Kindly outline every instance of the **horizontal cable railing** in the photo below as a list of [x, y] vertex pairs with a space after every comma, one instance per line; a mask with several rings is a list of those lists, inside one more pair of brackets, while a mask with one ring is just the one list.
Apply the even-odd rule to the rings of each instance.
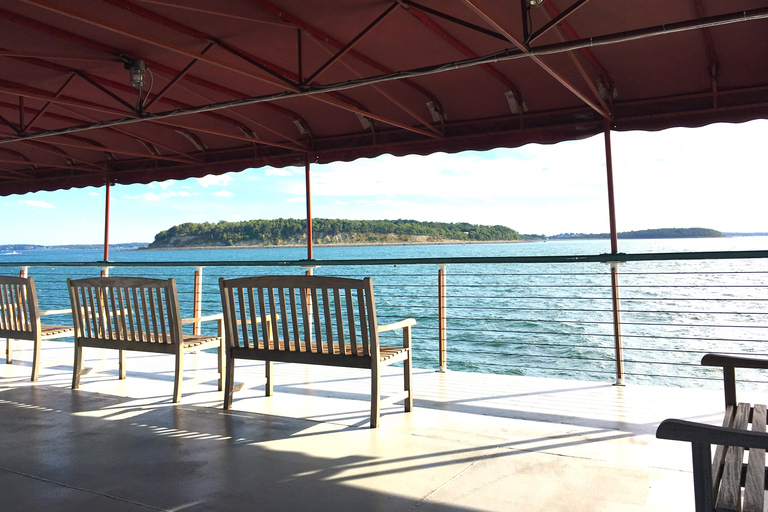
[[[126, 275], [176, 279], [183, 317], [192, 316], [196, 300], [203, 316], [221, 311], [217, 278], [273, 274], [299, 274], [312, 267], [314, 274], [373, 278], [380, 325], [411, 316], [419, 322], [413, 332], [414, 360], [417, 367], [519, 375], [616, 381], [618, 356], [623, 363], [623, 376], [627, 382], [685, 386], [721, 386], [721, 370], [699, 366], [702, 355], [709, 352], [768, 357], [768, 251], [494, 258], [438, 258], [351, 260], [243, 261], [0, 262], [0, 274], [17, 275], [20, 267], [29, 267], [29, 274], [35, 277], [41, 309], [68, 308], [65, 278], [92, 277], [108, 266], [110, 276]], [[617, 349], [610, 265], [618, 262], [620, 353]], [[754, 387], [768, 384], [768, 373], [744, 369], [738, 381]], [[395, 333], [382, 334], [382, 344], [399, 343]], [[199, 294], [195, 292], [195, 270], [203, 275]], [[440, 267], [444, 269], [444, 288], [438, 288]]]

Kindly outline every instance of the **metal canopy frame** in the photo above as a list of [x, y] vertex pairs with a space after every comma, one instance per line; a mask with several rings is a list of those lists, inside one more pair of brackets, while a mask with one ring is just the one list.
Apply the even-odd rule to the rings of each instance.
[[[10, 0], [0, 8], [0, 195], [76, 187], [149, 182], [241, 170], [247, 167], [301, 165], [389, 154], [399, 155], [515, 147], [531, 142], [549, 143], [586, 137], [609, 130], [657, 129], [768, 117], [768, 1], [663, 0], [545, 0], [538, 8], [519, 0], [338, 0], [324, 3], [295, 0], [242, 0], [226, 3], [198, 0]], [[141, 59], [148, 68], [145, 87], [138, 91], [129, 84], [126, 59]]]

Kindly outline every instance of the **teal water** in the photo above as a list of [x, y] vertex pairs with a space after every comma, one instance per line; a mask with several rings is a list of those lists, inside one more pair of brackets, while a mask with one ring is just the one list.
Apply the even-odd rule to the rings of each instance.
[[[448, 369], [484, 372], [610, 381], [614, 379], [615, 364], [609, 266], [600, 263], [520, 264], [449, 265], [447, 301]], [[624, 356], [628, 382], [655, 383], [685, 386], [718, 385], [719, 372], [698, 367], [701, 354], [711, 351], [768, 355], [768, 261], [764, 260], [633, 262], [620, 265]], [[419, 322], [413, 333], [416, 367], [438, 368], [437, 265], [322, 266], [322, 260], [572, 255], [593, 255], [611, 252], [608, 240], [488, 244], [343, 247], [316, 247], [314, 255], [320, 266], [313, 271], [318, 275], [371, 276], [374, 282], [380, 324], [412, 316]], [[93, 264], [102, 258], [102, 250], [69, 250], [53, 249], [0, 255], [0, 262], [30, 263], [29, 274], [35, 277], [41, 309], [68, 308], [65, 278], [91, 277], [100, 271]], [[306, 258], [305, 248], [262, 248], [149, 251], [110, 251], [110, 260], [118, 262], [293, 261]], [[619, 240], [619, 250], [626, 253], [757, 250], [768, 249], [768, 237], [736, 237], [717, 239]], [[299, 267], [204, 267], [203, 314], [220, 312], [217, 278], [264, 274], [293, 274], [305, 271]], [[112, 267], [110, 275], [136, 275], [177, 279], [183, 316], [190, 316], [194, 267]], [[748, 371], [745, 378], [756, 386], [767, 380], [764, 375]], [[0, 267], [0, 274], [18, 275], [19, 266]], [[81, 262], [83, 267], [51, 266], [49, 262]], [[398, 343], [397, 338], [386, 338], [382, 343]]]

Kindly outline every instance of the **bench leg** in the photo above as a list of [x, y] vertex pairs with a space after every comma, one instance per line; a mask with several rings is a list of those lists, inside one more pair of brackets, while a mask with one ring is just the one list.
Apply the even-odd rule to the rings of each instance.
[[119, 350], [119, 379], [122, 379], [121, 380], [126, 378], [126, 355], [124, 350]]
[[694, 443], [692, 445], [693, 470], [695, 503], [696, 512], [712, 512], [714, 508], [711, 448], [709, 444], [705, 443]]
[[75, 346], [74, 361], [73, 368], [73, 372], [72, 389], [78, 389], [80, 382], [80, 378], [83, 367], [83, 347], [78, 345], [76, 341]]
[[372, 364], [371, 387], [371, 405], [370, 428], [377, 428], [379, 425], [380, 407], [381, 385], [380, 368], [377, 360]]
[[34, 342], [33, 356], [32, 369], [31, 381], [37, 381], [39, 376], [40, 361], [41, 353], [41, 339], [39, 333], [37, 338]]
[[11, 364], [12, 362], [12, 339], [7, 337], [6, 342], [6, 364]]
[[226, 410], [231, 409], [232, 405], [234, 388], [234, 358], [227, 354], [225, 367], [225, 382], [224, 395], [223, 408]]
[[265, 396], [273, 396], [273, 384], [272, 375], [273, 365], [272, 361], [265, 361], [265, 370], [266, 382], [265, 389]]
[[411, 346], [411, 333], [410, 327], [405, 327], [403, 330], [403, 346], [408, 349], [408, 358], [403, 362], [404, 370], [404, 389], [407, 393], [407, 397], [404, 401], [404, 406], [405, 412], [411, 412], [413, 407], [412, 378], [412, 352], [410, 348]]
[[174, 383], [174, 387], [173, 402], [178, 403], [181, 399], [181, 394], [183, 374], [183, 367], [184, 353], [176, 353], [176, 367]]
[[226, 348], [224, 344], [224, 339], [222, 336], [217, 353], [218, 357], [219, 374], [219, 391], [224, 391], [224, 368], [227, 364], [226, 360], [227, 354]]

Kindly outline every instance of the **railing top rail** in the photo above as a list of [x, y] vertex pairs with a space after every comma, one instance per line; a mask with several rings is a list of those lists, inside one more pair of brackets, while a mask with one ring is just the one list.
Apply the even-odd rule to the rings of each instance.
[[649, 261], [753, 259], [768, 258], [768, 250], [751, 251], [682, 252], [662, 253], [640, 253], [636, 254], [622, 253], [591, 255], [536, 256], [482, 257], [444, 257], [410, 258], [326, 259], [277, 260], [259, 261], [250, 260], [210, 261], [107, 261], [79, 262], [25, 261], [10, 261], [0, 262], [0, 267], [43, 266], [70, 267], [188, 267], [295, 267], [408, 265], [477, 264], [551, 263], [615, 263]]

